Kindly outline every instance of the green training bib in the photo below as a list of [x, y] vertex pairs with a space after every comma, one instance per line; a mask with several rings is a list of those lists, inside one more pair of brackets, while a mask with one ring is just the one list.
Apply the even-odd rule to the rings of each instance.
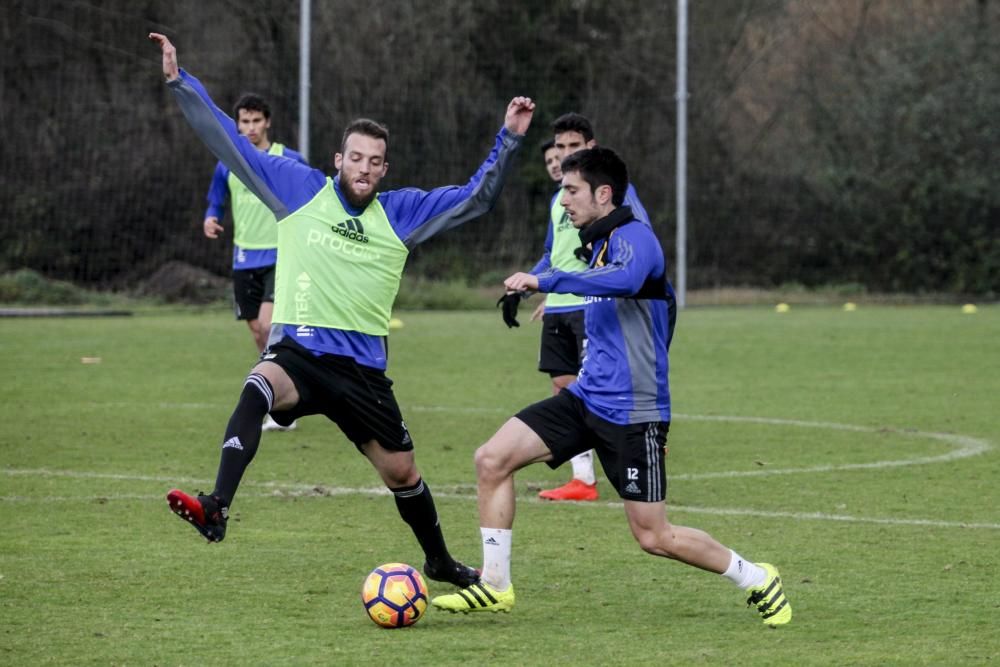
[[[562, 190], [555, 198], [550, 211], [550, 224], [552, 228], [552, 246], [550, 252], [551, 266], [563, 271], [574, 272], [584, 271], [588, 268], [588, 264], [575, 257], [574, 250], [580, 246], [579, 230], [573, 225], [561, 202]], [[545, 303], [546, 307], [582, 306], [585, 302], [584, 297], [571, 294], [561, 294], [549, 293], [546, 297]]]
[[[244, 249], [268, 249], [277, 247], [277, 232], [275, 216], [265, 204], [259, 199], [237, 178], [230, 172], [227, 179], [231, 201], [234, 225], [234, 243]], [[284, 154], [284, 145], [272, 142], [267, 154], [280, 156]]]
[[409, 251], [393, 230], [378, 198], [374, 199], [360, 216], [353, 216], [346, 211], [336, 193], [332, 179], [328, 178], [326, 186], [307, 204], [278, 223], [278, 257], [275, 279], [274, 322], [356, 331], [372, 335], [387, 335], [391, 310]]

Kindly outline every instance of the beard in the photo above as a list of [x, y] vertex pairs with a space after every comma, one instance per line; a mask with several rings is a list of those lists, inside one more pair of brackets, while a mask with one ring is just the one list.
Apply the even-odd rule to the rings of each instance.
[[370, 194], [363, 196], [359, 195], [353, 191], [349, 185], [341, 188], [341, 190], [345, 198], [352, 207], [359, 209], [363, 209], [367, 207], [377, 195], [377, 190], [373, 188]]

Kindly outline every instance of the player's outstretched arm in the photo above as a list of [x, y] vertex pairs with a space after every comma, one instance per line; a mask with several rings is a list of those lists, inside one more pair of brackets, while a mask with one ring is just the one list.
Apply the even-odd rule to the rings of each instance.
[[519, 96], [512, 99], [506, 109], [503, 128], [497, 135], [492, 151], [465, 185], [440, 187], [428, 192], [412, 189], [387, 193], [393, 195], [380, 200], [394, 222], [394, 229], [406, 245], [411, 248], [440, 233], [483, 215], [495, 205], [511, 165], [513, 156], [520, 147], [535, 111], [535, 103], [528, 97]]
[[176, 49], [170, 41], [165, 35], [158, 33], [149, 33], [148, 38], [153, 42], [159, 45], [162, 55], [162, 65], [163, 73], [167, 81], [173, 81], [179, 77], [179, 68], [177, 58]]
[[512, 99], [507, 108], [505, 119], [505, 126], [508, 131], [518, 135], [522, 135], [526, 134], [531, 122], [535, 108], [535, 103], [528, 97], [519, 96]]
[[160, 47], [163, 57], [163, 71], [168, 87], [172, 92], [189, 124], [202, 141], [230, 171], [237, 178], [281, 220], [308, 201], [322, 188], [326, 180], [325, 174], [295, 161], [269, 155], [256, 149], [245, 137], [241, 136], [235, 122], [225, 112], [218, 108], [200, 82], [192, 74], [179, 70], [175, 49], [168, 38], [158, 33], [150, 33], [148, 38]]
[[615, 259], [606, 265], [577, 272], [570, 272], [554, 269], [535, 277], [539, 286], [538, 291], [550, 293], [570, 293], [584, 296], [607, 297], [625, 297], [635, 295], [647, 279], [663, 273], [662, 250], [650, 227], [643, 224], [631, 225], [617, 228], [615, 235], [606, 242], [610, 244]]

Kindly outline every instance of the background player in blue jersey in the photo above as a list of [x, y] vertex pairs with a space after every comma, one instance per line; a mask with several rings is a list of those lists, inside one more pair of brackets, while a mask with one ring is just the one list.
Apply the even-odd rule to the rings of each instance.
[[[224, 229], [220, 222], [224, 215], [227, 198], [231, 204], [234, 232], [233, 261], [232, 259], [234, 308], [237, 319], [246, 321], [259, 353], [263, 351], [270, 333], [274, 296], [274, 279], [277, 250], [277, 228], [274, 214], [241, 183], [222, 162], [217, 162], [207, 195], [208, 205], [203, 222], [204, 235], [210, 239], [217, 239]], [[248, 93], [241, 96], [234, 106], [234, 115], [239, 131], [258, 150], [306, 163], [298, 152], [270, 140], [271, 110], [267, 102], [259, 95]], [[295, 427], [294, 422], [288, 426], [281, 426], [268, 415], [263, 424], [263, 430], [289, 430]]]
[[514, 472], [530, 464], [542, 461], [554, 468], [582, 451], [594, 448], [609, 481], [622, 499], [631, 532], [644, 551], [723, 575], [748, 593], [766, 625], [786, 624], [792, 616], [776, 567], [748, 562], [701, 530], [670, 524], [666, 514], [666, 478], [664, 454], [671, 415], [668, 376], [668, 353], [676, 311], [673, 291], [668, 281], [662, 249], [650, 226], [636, 219], [634, 212], [624, 202], [628, 179], [626, 165], [612, 150], [599, 147], [577, 152], [562, 162], [563, 204], [583, 242], [592, 245], [593, 255], [587, 270], [572, 273], [554, 267], [538, 275], [517, 272], [504, 282], [507, 290], [587, 295], [586, 324], [588, 348], [578, 380], [555, 396], [523, 409], [476, 451], [479, 514], [484, 557], [481, 581], [455, 593], [434, 597], [433, 605], [454, 612], [511, 610], [515, 600], [510, 571], [513, 517], [515, 513]]
[[[203, 221], [204, 235], [210, 239], [217, 239], [224, 229], [220, 222], [224, 216], [227, 200], [231, 203], [234, 231], [234, 242], [232, 267], [234, 275], [234, 305], [237, 318], [246, 321], [259, 352], [263, 351], [270, 329], [274, 287], [273, 271], [276, 259], [277, 237], [274, 215], [266, 206], [245, 189], [222, 162], [217, 162], [207, 195], [208, 204]], [[272, 116], [269, 104], [259, 95], [248, 93], [241, 96], [232, 109], [239, 131], [259, 150], [293, 159], [305, 164], [304, 158], [297, 152], [277, 142], [272, 142], [269, 136]]]
[[258, 151], [239, 133], [233, 120], [217, 108], [198, 80], [178, 68], [175, 48], [164, 35], [153, 33], [148, 36], [161, 47], [163, 72], [169, 87], [198, 136], [275, 215], [279, 226], [274, 325], [267, 350], [248, 377], [224, 435], [215, 488], [211, 494], [192, 496], [176, 488], [166, 495], [171, 509], [194, 526], [208, 541], [221, 541], [225, 535], [229, 509], [242, 476], [259, 447], [262, 417], [269, 412], [282, 425], [305, 415], [321, 414], [334, 421], [369, 461], [392, 492], [401, 518], [410, 526], [425, 554], [424, 573], [430, 578], [464, 587], [478, 580], [477, 572], [453, 559], [447, 549], [431, 493], [416, 467], [413, 444], [392, 389], [392, 381], [386, 376], [388, 320], [409, 249], [440, 232], [482, 215], [495, 204], [512, 160], [530, 124], [535, 104], [528, 98], [516, 97], [507, 105], [505, 121], [486, 160], [466, 184], [425, 191], [414, 188], [379, 193], [378, 188], [387, 171], [388, 129], [373, 120], [359, 119], [349, 124], [333, 161], [338, 171], [336, 178], [302, 164]]
[[[556, 147], [554, 139], [549, 139], [542, 144], [541, 153], [546, 171], [555, 184], [553, 196], [557, 195], [561, 187], [561, 159], [559, 151]], [[503, 313], [504, 322], [511, 328], [521, 326], [517, 320], [517, 312], [520, 302], [524, 295], [517, 293], [506, 294], [498, 302], [498, 306], [502, 305], [506, 308]], [[545, 303], [544, 298], [534, 310], [529, 321], [536, 321], [543, 317], [545, 310]], [[507, 302], [512, 299], [509, 305]]]
[[[543, 320], [539, 356], [539, 370], [551, 376], [553, 395], [557, 394], [575, 380], [586, 352], [587, 339], [584, 327], [584, 297], [579, 295], [549, 293], [530, 318]], [[553, 268], [565, 271], [584, 271], [588, 265], [588, 249], [581, 246], [578, 233], [563, 208], [560, 188], [552, 197], [543, 256], [529, 272], [536, 275]], [[592, 451], [585, 451], [571, 459], [572, 479], [564, 485], [539, 492], [539, 498], [556, 501], [593, 501], [599, 498]], [[560, 162], [576, 152], [595, 146], [597, 142], [592, 125], [587, 117], [571, 112], [558, 117], [553, 123], [553, 155]], [[636, 218], [648, 225], [649, 218], [633, 187], [629, 183], [625, 197], [625, 204], [630, 206]], [[550, 158], [547, 154], [546, 163], [548, 169]]]

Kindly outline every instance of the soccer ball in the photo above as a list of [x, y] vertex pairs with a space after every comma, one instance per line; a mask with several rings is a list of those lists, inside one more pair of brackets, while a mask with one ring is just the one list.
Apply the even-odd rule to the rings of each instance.
[[395, 628], [404, 627], [414, 624], [424, 615], [428, 602], [428, 592], [422, 576], [419, 571], [408, 565], [401, 563], [387, 563], [377, 567], [367, 576], [362, 587], [361, 596], [365, 610], [373, 622], [385, 628]]

